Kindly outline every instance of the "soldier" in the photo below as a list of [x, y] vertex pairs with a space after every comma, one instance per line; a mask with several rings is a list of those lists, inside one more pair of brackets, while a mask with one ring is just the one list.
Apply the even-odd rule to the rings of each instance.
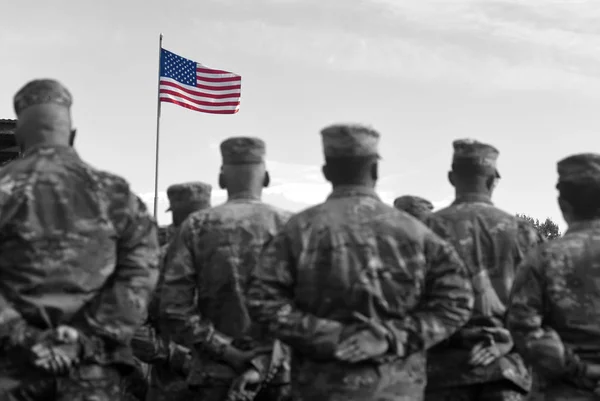
[[140, 199], [133, 193], [125, 179], [93, 168], [83, 161], [69, 144], [71, 135], [71, 94], [55, 80], [36, 80], [27, 84], [15, 95], [14, 106], [18, 119], [16, 138], [25, 155], [0, 171], [0, 338], [0, 400], [83, 400], [114, 401], [120, 399], [118, 387], [122, 373], [130, 370], [133, 364], [129, 343], [134, 332], [145, 316], [150, 295], [156, 284], [159, 252], [156, 226]]
[[[162, 333], [168, 330], [159, 328], [159, 299], [160, 289], [164, 280], [164, 263], [163, 263], [156, 292], [150, 304], [148, 320], [136, 333], [132, 341], [132, 345], [136, 356], [142, 361], [151, 365], [150, 388], [147, 401], [158, 401], [167, 400], [174, 401], [187, 399], [189, 394], [186, 382], [191, 356], [190, 350], [169, 340], [168, 336], [163, 336]], [[193, 212], [209, 208], [211, 204], [212, 185], [202, 182], [188, 182], [170, 186], [167, 190], [170, 205], [167, 210], [172, 212], [172, 223], [169, 227], [171, 234], [170, 240], [176, 237], [183, 221]], [[161, 255], [163, 262], [167, 254], [169, 243], [165, 243], [161, 248]]]
[[326, 162], [322, 172], [334, 189], [325, 202], [295, 215], [264, 251], [251, 282], [248, 294], [251, 315], [292, 348], [292, 391], [297, 400], [422, 400], [425, 383], [425, 350], [452, 334], [468, 319], [472, 307], [473, 293], [463, 265], [452, 247], [411, 216], [382, 203], [374, 189], [378, 176], [378, 133], [370, 128], [358, 125], [333, 125], [321, 131]]
[[530, 375], [520, 356], [514, 352], [511, 337], [504, 325], [506, 306], [517, 266], [523, 259], [525, 253], [543, 240], [534, 228], [526, 222], [494, 206], [491, 199], [493, 191], [500, 176], [496, 167], [499, 151], [492, 146], [472, 140], [458, 140], [453, 142], [454, 152], [452, 169], [448, 174], [448, 178], [456, 193], [456, 199], [451, 205], [431, 215], [427, 223], [432, 230], [452, 243], [466, 265], [471, 276], [475, 295], [475, 307], [470, 321], [451, 338], [430, 350], [428, 357], [428, 374], [427, 401], [479, 400], [483, 401], [498, 400], [511, 401], [524, 399], [530, 388]]
[[161, 293], [160, 312], [161, 325], [170, 328], [171, 339], [186, 345], [195, 352], [188, 383], [194, 392], [194, 400], [251, 400], [264, 387], [260, 396], [269, 399], [279, 399], [280, 395], [276, 390], [285, 390], [285, 366], [281, 348], [277, 344], [273, 348], [273, 340], [263, 336], [259, 329], [251, 323], [245, 304], [245, 291], [250, 269], [255, 266], [259, 255], [265, 244], [272, 239], [289, 217], [288, 213], [261, 202], [262, 188], [267, 186], [270, 180], [264, 164], [265, 144], [259, 138], [235, 137], [226, 140], [220, 145], [223, 161], [218, 184], [229, 193], [227, 202], [213, 208], [193, 213], [183, 224], [179, 233], [169, 249], [165, 269], [165, 278]]
[[433, 204], [429, 201], [423, 198], [416, 196], [406, 195], [396, 198], [394, 201], [394, 207], [399, 210], [403, 211], [411, 215], [421, 221], [425, 221], [426, 217], [430, 215], [434, 208]]
[[590, 401], [600, 399], [600, 392], [593, 393], [600, 379], [600, 285], [598, 278], [600, 266], [600, 154], [576, 154], [558, 162], [558, 203], [569, 228], [564, 236], [548, 242], [529, 254], [516, 276], [511, 295], [507, 316], [508, 327], [513, 335], [516, 348], [534, 368], [535, 378], [532, 400], [549, 401]]

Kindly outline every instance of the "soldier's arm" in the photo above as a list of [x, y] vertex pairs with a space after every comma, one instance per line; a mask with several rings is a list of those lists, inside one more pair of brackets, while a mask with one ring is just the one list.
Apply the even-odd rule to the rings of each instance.
[[193, 254], [192, 226], [189, 219], [181, 226], [179, 234], [170, 242], [169, 256], [165, 262], [159, 297], [159, 319], [162, 327], [168, 328], [168, 335], [177, 342], [189, 346], [203, 343], [211, 334], [214, 330], [212, 323], [199, 314], [195, 299], [197, 284], [196, 280], [197, 274]]
[[116, 266], [114, 271], [98, 294], [83, 310], [84, 323], [76, 327], [82, 329], [82, 333], [102, 338], [107, 343], [129, 344], [136, 330], [144, 321], [147, 315], [147, 309], [151, 294], [156, 285], [158, 273], [159, 251], [156, 224], [149, 215], [143, 202], [131, 192], [127, 191], [126, 197], [117, 210], [113, 210], [115, 223], [118, 228], [117, 251]]
[[189, 349], [159, 336], [154, 327], [148, 322], [138, 329], [131, 341], [131, 345], [135, 356], [142, 361], [149, 364], [157, 364], [155, 363], [169, 364], [174, 371], [185, 372], [186, 366], [191, 357], [191, 353]]
[[393, 339], [396, 344], [392, 349], [404, 350], [405, 355], [426, 350], [441, 341], [449, 337], [467, 322], [471, 315], [474, 301], [472, 286], [465, 267], [462, 261], [451, 245], [434, 234], [429, 232], [425, 241], [425, 256], [428, 266], [425, 279], [425, 286], [422, 297], [417, 306], [403, 319], [395, 319], [384, 322], [387, 328], [391, 331]]
[[131, 341], [131, 345], [135, 356], [145, 363], [152, 364], [159, 362], [164, 362], [168, 360], [168, 342], [159, 336], [153, 326], [148, 321], [137, 329]]
[[532, 251], [518, 270], [510, 297], [507, 315], [507, 325], [512, 335], [517, 350], [527, 362], [545, 374], [551, 376], [569, 376], [574, 378], [585, 376], [586, 372], [586, 366], [562, 341], [557, 332], [544, 325], [545, 312], [547, 309], [545, 293], [545, 279], [542, 272], [549, 267], [544, 264], [544, 257], [541, 251]]
[[196, 304], [197, 274], [193, 251], [194, 247], [193, 234], [194, 230], [201, 229], [202, 221], [200, 216], [196, 218], [189, 218], [182, 225], [178, 234], [170, 245], [169, 256], [165, 261], [163, 281], [159, 298], [159, 318], [162, 327], [168, 327], [170, 338], [180, 344], [184, 344], [190, 348], [203, 348], [209, 352], [220, 354], [223, 349], [231, 343], [232, 339], [215, 330], [213, 323], [200, 313]]
[[264, 325], [271, 334], [296, 350], [310, 355], [314, 358], [332, 358], [341, 335], [344, 326], [339, 322], [314, 316], [297, 308], [293, 301], [293, 294], [295, 282], [295, 264], [292, 254], [290, 237], [283, 230], [266, 246], [251, 277], [247, 294], [247, 305], [251, 317], [260, 324]]
[[27, 341], [29, 336], [34, 336], [37, 334], [37, 330], [29, 326], [26, 321], [21, 315], [2, 294], [0, 288], [0, 348], [13, 346]]

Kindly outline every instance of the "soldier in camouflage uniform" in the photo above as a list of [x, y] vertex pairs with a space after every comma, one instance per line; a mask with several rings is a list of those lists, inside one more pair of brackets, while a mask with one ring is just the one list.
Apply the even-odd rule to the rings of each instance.
[[271, 240], [291, 215], [261, 201], [262, 188], [269, 184], [269, 177], [264, 165], [265, 145], [259, 138], [235, 137], [224, 141], [220, 146], [223, 162], [218, 184], [229, 192], [227, 203], [191, 215], [183, 224], [180, 231], [171, 246], [165, 262], [165, 278], [161, 293], [160, 311], [161, 327], [168, 327], [172, 340], [186, 345], [193, 350], [194, 357], [188, 382], [194, 393], [194, 400], [251, 400], [262, 387], [257, 399], [277, 400], [281, 398], [283, 389], [289, 388], [285, 356], [281, 347], [252, 324], [245, 306], [245, 290], [250, 271], [256, 265], [258, 257], [265, 244]]
[[472, 317], [466, 325], [449, 339], [430, 350], [428, 357], [428, 374], [427, 401], [515, 401], [524, 400], [531, 386], [530, 374], [521, 357], [514, 351], [511, 336], [503, 323], [509, 294], [517, 267], [529, 250], [544, 240], [530, 224], [495, 207], [490, 198], [500, 176], [496, 168], [499, 152], [493, 146], [470, 140], [458, 140], [453, 143], [454, 153], [451, 172], [447, 175], [456, 192], [456, 199], [451, 205], [433, 214], [427, 221], [428, 226], [435, 232], [452, 243], [466, 265], [472, 280], [475, 296], [475, 305]]
[[407, 213], [421, 221], [424, 221], [432, 212], [433, 208], [433, 204], [429, 201], [423, 198], [416, 196], [407, 195], [396, 198], [394, 201], [394, 207], [399, 210], [403, 211]]
[[[166, 335], [161, 334], [167, 330], [159, 328], [159, 302], [160, 289], [164, 280], [164, 263], [168, 250], [169, 242], [161, 246], [161, 271], [157, 289], [150, 304], [148, 320], [136, 333], [132, 341], [134, 353], [143, 362], [151, 365], [150, 387], [147, 401], [157, 401], [168, 400], [172, 401], [185, 400], [190, 397], [186, 381], [192, 354], [188, 349], [170, 340]], [[171, 185], [167, 190], [170, 205], [167, 211], [172, 211], [172, 223], [169, 227], [171, 233], [170, 242], [177, 236], [182, 223], [191, 213], [209, 208], [211, 204], [212, 185], [202, 182], [189, 182]]]
[[426, 349], [447, 338], [469, 319], [473, 300], [472, 289], [462, 262], [452, 247], [411, 216], [383, 203], [374, 190], [378, 174], [378, 133], [370, 128], [358, 125], [333, 125], [321, 131], [326, 162], [322, 172], [334, 190], [325, 202], [295, 215], [264, 251], [250, 285], [248, 306], [252, 316], [292, 348], [292, 395], [298, 400], [379, 400], [422, 401], [425, 384]]
[[587, 401], [600, 400], [598, 385], [600, 378], [600, 267], [600, 154], [577, 154], [558, 161], [558, 176], [559, 206], [569, 227], [563, 237], [547, 242], [529, 254], [516, 276], [511, 295], [507, 316], [508, 327], [512, 333], [517, 350], [533, 365], [535, 381], [531, 399], [537, 401]]
[[15, 96], [14, 105], [18, 120], [16, 138], [25, 155], [0, 170], [0, 339], [0, 401], [28, 400], [115, 401], [120, 400], [119, 385], [121, 375], [132, 368], [133, 360], [129, 342], [135, 330], [143, 321], [151, 293], [157, 281], [159, 256], [156, 226], [141, 200], [132, 192], [124, 179], [88, 166], [68, 143], [71, 133], [71, 94], [59, 83], [52, 80], [36, 80], [25, 85]]

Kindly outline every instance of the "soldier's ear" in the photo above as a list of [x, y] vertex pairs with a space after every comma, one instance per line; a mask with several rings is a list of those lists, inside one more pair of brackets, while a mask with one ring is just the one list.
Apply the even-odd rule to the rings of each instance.
[[220, 189], [226, 189], [226, 181], [225, 177], [222, 172], [219, 175], [218, 182]]
[[268, 187], [270, 183], [270, 175], [268, 171], [265, 171], [265, 173], [263, 181], [263, 187]]
[[371, 165], [371, 178], [375, 181], [377, 181], [379, 177], [378, 176], [378, 162], [377, 164], [376, 162]]
[[491, 176], [489, 177], [488, 178], [486, 184], [487, 187], [490, 192], [494, 190], [498, 184], [498, 180], [495, 176]]
[[69, 140], [69, 146], [73, 147], [77, 131], [78, 130], [74, 129], [72, 131], [71, 129]]
[[331, 181], [330, 176], [330, 172], [327, 164], [326, 164], [322, 166], [322, 173], [325, 179], [330, 182]]
[[454, 187], [455, 187], [455, 182], [454, 175], [452, 171], [449, 171], [447, 175], [448, 180], [450, 184]]

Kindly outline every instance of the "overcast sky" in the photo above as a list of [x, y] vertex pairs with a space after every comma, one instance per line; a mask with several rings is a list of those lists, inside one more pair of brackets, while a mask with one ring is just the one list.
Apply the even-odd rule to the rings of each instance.
[[[396, 195], [415, 194], [431, 199], [438, 207], [450, 203], [454, 193], [446, 178], [454, 139], [470, 137], [496, 145], [501, 152], [499, 166], [503, 178], [495, 196], [497, 205], [511, 212], [521, 212], [542, 219], [548, 216], [563, 225], [556, 202], [556, 161], [572, 152], [599, 152], [600, 138], [600, 9], [596, 1], [546, 1], [308, 0], [180, 0], [171, 2], [150, 0], [57, 0], [49, 2], [23, 0], [4, 3], [0, 28], [1, 71], [0, 78], [0, 118], [14, 118], [12, 95], [29, 79], [45, 77], [59, 78], [74, 94], [74, 117], [78, 132], [77, 147], [84, 158], [97, 167], [125, 176], [153, 209], [158, 52], [158, 34], [162, 32], [166, 49], [209, 66], [242, 75], [242, 110], [234, 116], [202, 114], [164, 103], [161, 124], [159, 223], [170, 223], [164, 191], [169, 184], [200, 179], [216, 186], [220, 160], [218, 144], [231, 135], [254, 135], [265, 139], [273, 184], [264, 198], [281, 207], [298, 210], [323, 200], [330, 189], [319, 173], [322, 159], [319, 129], [333, 122], [359, 122], [371, 124], [382, 133], [381, 196], [390, 203]], [[222, 191], [215, 191], [214, 204], [224, 200]]]

